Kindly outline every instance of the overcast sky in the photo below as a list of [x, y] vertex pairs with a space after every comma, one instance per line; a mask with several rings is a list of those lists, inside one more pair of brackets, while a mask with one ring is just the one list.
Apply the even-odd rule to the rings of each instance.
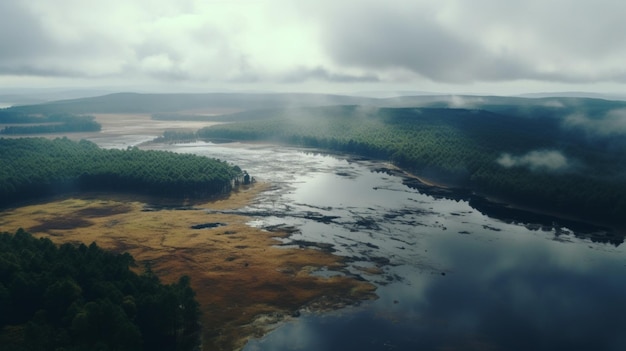
[[619, 0], [273, 0], [19, 0], [0, 0], [0, 88], [55, 87], [86, 87], [162, 91], [206, 91], [227, 90], [347, 92], [401, 90], [455, 93], [498, 94], [557, 91], [625, 92], [626, 83], [626, 2]]

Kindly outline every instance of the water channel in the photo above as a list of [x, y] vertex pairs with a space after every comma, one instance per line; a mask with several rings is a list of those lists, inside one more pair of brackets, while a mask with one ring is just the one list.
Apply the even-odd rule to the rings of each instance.
[[347, 274], [361, 277], [377, 285], [377, 300], [327, 313], [306, 312], [281, 325], [263, 338], [251, 340], [243, 350], [530, 350], [626, 350], [626, 255], [624, 245], [596, 242], [576, 234], [573, 228], [536, 226], [502, 221], [491, 217], [470, 206], [469, 201], [431, 196], [406, 186], [401, 177], [381, 171], [385, 164], [280, 147], [259, 145], [194, 143], [190, 144], [150, 146], [155, 148], [219, 158], [238, 165], [259, 180], [272, 183], [272, 187], [242, 212], [251, 217], [250, 225], [265, 228], [277, 226], [293, 229], [293, 234], [282, 244], [297, 245], [315, 243], [349, 259], [350, 266], [342, 272], [322, 271], [315, 273], [324, 275]]

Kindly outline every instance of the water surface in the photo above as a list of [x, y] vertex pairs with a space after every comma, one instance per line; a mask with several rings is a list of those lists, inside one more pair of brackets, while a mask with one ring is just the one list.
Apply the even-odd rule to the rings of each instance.
[[[189, 152], [227, 160], [238, 165], [260, 180], [270, 182], [275, 186], [244, 211], [252, 217], [250, 225], [262, 227], [281, 225], [295, 227], [296, 231], [283, 244], [302, 245], [303, 241], [329, 244], [336, 254], [349, 258], [350, 267], [342, 272], [318, 272], [323, 275], [342, 274], [357, 275], [378, 285], [378, 300], [328, 313], [311, 313], [304, 310], [301, 316], [281, 326], [263, 338], [250, 341], [244, 350], [566, 350], [626, 350], [626, 305], [622, 302], [626, 293], [626, 258], [623, 247], [600, 243], [575, 236], [572, 229], [534, 226], [506, 223], [488, 216], [471, 207], [467, 201], [434, 198], [407, 187], [399, 177], [376, 171], [382, 164], [365, 160], [358, 161], [286, 148], [240, 145], [236, 147], [203, 143], [156, 146], [179, 152]], [[374, 267], [381, 268], [382, 274], [369, 274]]]

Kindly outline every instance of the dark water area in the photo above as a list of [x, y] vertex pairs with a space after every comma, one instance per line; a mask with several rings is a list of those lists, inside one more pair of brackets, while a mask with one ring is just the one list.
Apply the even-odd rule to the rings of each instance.
[[290, 228], [291, 235], [282, 242], [282, 246], [312, 246], [347, 258], [350, 266], [339, 272], [325, 270], [315, 273], [326, 276], [337, 274], [356, 276], [377, 285], [379, 299], [332, 312], [320, 313], [303, 309], [300, 314], [260, 339], [251, 340], [243, 350], [622, 350], [626, 350], [626, 263], [624, 247], [613, 242], [594, 240], [573, 222], [565, 222], [546, 216], [537, 224], [522, 216], [512, 220], [488, 214], [484, 206], [469, 198], [439, 196], [408, 186], [398, 174], [383, 171], [385, 164], [305, 152], [295, 149], [260, 146], [195, 144], [152, 146], [179, 152], [189, 152], [227, 160], [240, 166], [258, 179], [272, 184], [271, 189], [260, 196], [255, 203], [239, 212], [251, 217], [250, 225], [267, 229]]
[[448, 199], [466, 201], [473, 208], [490, 217], [504, 222], [524, 225], [531, 229], [555, 230], [557, 235], [562, 233], [562, 228], [569, 228], [574, 235], [580, 238], [587, 238], [595, 242], [608, 243], [618, 246], [624, 242], [624, 235], [608, 227], [570, 219], [556, 217], [551, 215], [516, 207], [512, 205], [490, 200], [483, 196], [475, 194], [470, 189], [456, 188], [444, 188], [427, 185], [412, 177], [405, 177], [401, 171], [381, 167], [378, 171], [382, 171], [396, 176], [403, 177], [403, 184], [422, 193], [441, 199]]

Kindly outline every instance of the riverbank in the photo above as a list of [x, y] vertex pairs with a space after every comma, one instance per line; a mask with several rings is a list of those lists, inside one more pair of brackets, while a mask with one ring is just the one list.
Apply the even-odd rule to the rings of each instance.
[[[384, 166], [374, 166], [373, 171], [383, 172], [402, 178], [405, 185], [427, 195], [437, 198], [445, 198], [460, 201], [467, 201], [470, 205], [489, 217], [508, 223], [514, 223], [523, 225], [530, 229], [547, 231], [554, 230], [560, 235], [571, 233], [580, 238], [588, 239], [594, 242], [609, 243], [616, 246], [621, 245], [626, 237], [626, 227], [621, 227], [615, 224], [578, 218], [569, 214], [531, 207], [517, 203], [514, 199], [507, 199], [479, 192], [474, 189], [457, 185], [443, 180], [412, 173], [393, 164], [387, 160], [373, 160], [365, 156], [345, 153], [316, 148], [300, 148], [287, 144], [260, 142], [249, 142], [231, 141], [233, 142], [219, 144], [229, 148], [244, 149], [249, 147], [258, 148], [269, 148], [274, 146], [295, 148], [304, 152], [320, 153], [343, 158], [353, 161], [362, 161], [371, 160]], [[145, 148], [155, 147], [155, 143]]]
[[166, 283], [174, 282], [182, 275], [189, 275], [202, 310], [203, 350], [234, 350], [242, 348], [249, 337], [264, 335], [269, 327], [282, 319], [298, 314], [299, 309], [309, 306], [321, 309], [339, 307], [374, 297], [375, 286], [348, 276], [319, 277], [310, 273], [325, 267], [331, 270], [340, 269], [345, 266], [342, 258], [314, 248], [279, 248], [277, 238], [288, 236], [287, 232], [272, 232], [250, 227], [247, 223], [250, 219], [242, 215], [206, 213], [210, 210], [234, 210], [249, 204], [261, 193], [267, 189], [268, 184], [258, 183], [251, 187], [242, 187], [226, 198], [204, 203], [162, 206], [154, 199], [125, 195], [89, 194], [33, 204], [3, 211], [0, 215], [0, 231], [14, 232], [21, 227], [39, 237], [48, 237], [57, 244], [97, 242], [103, 248], [132, 254], [137, 263], [135, 270], [142, 272], [145, 263], [150, 263], [153, 271]]
[[549, 231], [554, 230], [563, 234], [573, 233], [576, 237], [588, 239], [594, 242], [610, 243], [616, 246], [623, 244], [626, 233], [626, 227], [620, 227], [610, 223], [597, 222], [585, 220], [563, 213], [538, 209], [518, 204], [511, 200], [494, 197], [490, 195], [477, 192], [469, 188], [458, 187], [452, 184], [447, 184], [435, 179], [428, 179], [411, 173], [391, 164], [386, 164], [384, 168], [379, 168], [378, 171], [385, 172], [402, 178], [404, 184], [425, 194], [438, 198], [443, 198], [466, 201], [473, 207], [489, 217], [497, 219], [507, 223], [515, 223], [524, 225], [530, 229]]

